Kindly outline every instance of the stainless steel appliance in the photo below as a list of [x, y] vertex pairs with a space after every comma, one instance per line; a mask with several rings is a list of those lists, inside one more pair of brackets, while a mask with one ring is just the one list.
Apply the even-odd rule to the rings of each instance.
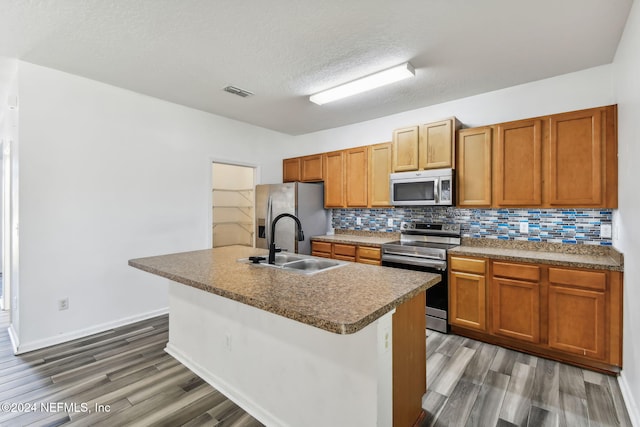
[[259, 248], [269, 248], [271, 222], [279, 215], [285, 213], [293, 215], [300, 219], [304, 233], [307, 237], [302, 241], [297, 241], [296, 225], [293, 220], [285, 218], [277, 223], [275, 241], [279, 247], [290, 252], [305, 254], [311, 254], [310, 237], [326, 234], [330, 226], [330, 211], [324, 209], [324, 196], [323, 183], [306, 183], [292, 182], [290, 183], [257, 185], [255, 194], [256, 230], [255, 246]]
[[435, 169], [433, 170], [427, 170], [411, 172], [403, 172], [390, 174], [390, 191], [392, 203], [395, 206], [430, 205], [454, 205], [454, 173], [453, 169]]
[[461, 233], [459, 224], [425, 223], [419, 222], [401, 222], [401, 240], [382, 245], [382, 265], [441, 274], [442, 278], [440, 283], [427, 290], [426, 297], [426, 316], [427, 328], [446, 333], [448, 332], [448, 283], [447, 250], [461, 244]]

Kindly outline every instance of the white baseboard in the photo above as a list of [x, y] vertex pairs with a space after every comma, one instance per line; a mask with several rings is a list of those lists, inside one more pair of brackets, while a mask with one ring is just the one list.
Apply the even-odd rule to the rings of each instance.
[[19, 345], [19, 340], [13, 324], [9, 324], [11, 325], [8, 328], [8, 332], [14, 354], [17, 354], [17, 352]]
[[634, 397], [630, 389], [623, 370], [618, 377], [618, 383], [630, 418], [632, 423], [632, 426], [636, 426], [640, 427], [640, 412], [638, 407], [636, 403], [637, 401]]
[[284, 426], [286, 424], [269, 412], [265, 410], [250, 399], [243, 393], [231, 385], [225, 382], [194, 361], [188, 356], [173, 346], [169, 342], [166, 347], [165, 351], [198, 376], [235, 403], [260, 422], [267, 426]]
[[12, 344], [14, 344], [14, 354], [18, 355], [37, 350], [76, 339], [86, 337], [90, 335], [102, 332], [115, 328], [169, 313], [169, 307], [160, 309], [132, 316], [74, 331], [39, 340], [29, 342], [21, 343], [16, 338], [15, 345], [12, 336]]

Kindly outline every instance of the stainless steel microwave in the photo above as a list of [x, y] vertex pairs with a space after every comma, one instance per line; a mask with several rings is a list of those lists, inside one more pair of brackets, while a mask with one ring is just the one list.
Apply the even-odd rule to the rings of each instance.
[[390, 190], [392, 205], [397, 206], [410, 206], [435, 205], [450, 206], [454, 204], [454, 173], [453, 169], [435, 169], [429, 170], [396, 173], [390, 174]]

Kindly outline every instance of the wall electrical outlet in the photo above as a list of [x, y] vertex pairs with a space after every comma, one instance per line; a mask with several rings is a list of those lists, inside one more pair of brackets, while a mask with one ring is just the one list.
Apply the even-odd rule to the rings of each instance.
[[69, 300], [67, 296], [66, 298], [60, 299], [58, 302], [58, 310], [60, 311], [69, 309]]
[[528, 222], [520, 222], [519, 225], [519, 232], [524, 234], [528, 234], [529, 230]]
[[361, 217], [357, 217], [356, 220], [356, 225], [362, 225], [362, 221]]
[[612, 228], [611, 224], [601, 224], [600, 231], [600, 237], [603, 238], [611, 238], [612, 236]]
[[387, 221], [387, 226], [389, 227], [393, 227], [394, 223], [393, 222], [393, 218], [388, 218]]

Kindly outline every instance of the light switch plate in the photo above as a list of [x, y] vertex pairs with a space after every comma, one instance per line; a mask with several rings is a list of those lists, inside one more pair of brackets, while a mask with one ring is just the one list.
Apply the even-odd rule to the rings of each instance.
[[356, 225], [362, 225], [362, 221], [361, 217], [357, 217], [356, 220]]
[[611, 238], [612, 236], [612, 228], [611, 224], [601, 224], [600, 231], [600, 237], [603, 238]]
[[519, 232], [521, 233], [528, 234], [529, 231], [528, 222], [520, 222], [519, 225]]

